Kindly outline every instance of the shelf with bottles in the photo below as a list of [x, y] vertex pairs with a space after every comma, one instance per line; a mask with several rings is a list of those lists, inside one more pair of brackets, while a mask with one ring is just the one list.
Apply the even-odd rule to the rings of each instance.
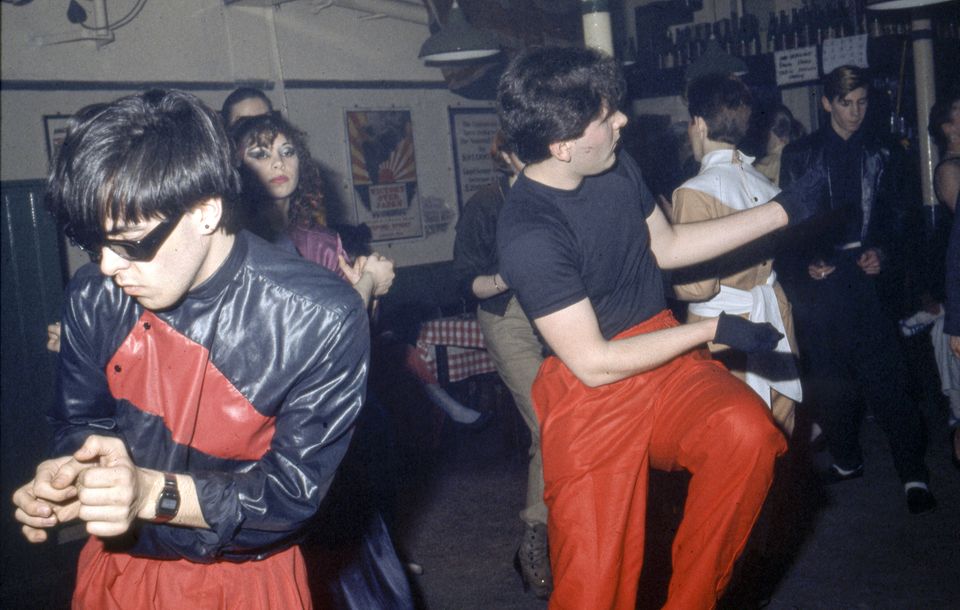
[[[868, 56], [870, 65], [880, 71], [898, 70], [904, 45], [909, 43], [911, 23], [909, 11], [866, 11], [863, 0], [811, 0], [799, 8], [769, 13], [764, 26], [758, 16], [749, 13], [739, 17], [736, 13], [712, 23], [681, 23], [665, 28], [660, 38], [645, 46], [653, 51], [640, 58], [628, 71], [629, 95], [633, 97], [649, 97], [675, 95], [683, 90], [685, 69], [700, 58], [710, 45], [715, 45], [728, 54], [739, 57], [748, 64], [748, 80], [768, 85], [775, 80], [773, 56], [778, 51], [811, 46], [821, 47], [826, 40], [866, 34], [868, 38]], [[930, 8], [936, 63], [945, 65], [943, 58], [956, 58], [960, 43], [960, 1]]]

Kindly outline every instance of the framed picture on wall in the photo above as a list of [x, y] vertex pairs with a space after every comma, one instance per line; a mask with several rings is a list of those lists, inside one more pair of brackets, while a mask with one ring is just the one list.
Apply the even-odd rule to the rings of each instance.
[[349, 161], [358, 223], [365, 223], [370, 227], [373, 242], [423, 237], [424, 225], [419, 190], [411, 114], [409, 110], [351, 110], [344, 113], [349, 144]]
[[52, 166], [56, 153], [61, 145], [66, 134], [67, 124], [72, 115], [55, 114], [57, 115], [45, 115], [43, 116], [47, 150], [49, 164]]
[[497, 177], [496, 167], [489, 153], [493, 139], [499, 128], [499, 123], [495, 108], [450, 108], [449, 113], [454, 155], [454, 167], [459, 207], [460, 211], [476, 191], [492, 183]]

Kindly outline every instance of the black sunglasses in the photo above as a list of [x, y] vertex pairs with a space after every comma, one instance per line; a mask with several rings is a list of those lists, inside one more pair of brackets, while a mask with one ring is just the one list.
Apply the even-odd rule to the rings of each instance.
[[125, 260], [137, 262], [148, 262], [152, 259], [176, 226], [181, 217], [169, 217], [162, 221], [141, 239], [137, 240], [118, 240], [108, 239], [96, 246], [77, 241], [77, 245], [89, 254], [95, 263], [99, 261], [102, 248], [106, 247]]

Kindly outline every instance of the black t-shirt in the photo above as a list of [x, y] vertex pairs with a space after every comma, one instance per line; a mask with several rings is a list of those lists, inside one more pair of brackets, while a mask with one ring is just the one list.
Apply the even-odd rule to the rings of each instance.
[[[472, 290], [472, 283], [477, 276], [497, 274], [499, 270], [497, 258], [496, 235], [497, 219], [504, 202], [505, 193], [509, 191], [509, 179], [503, 175], [498, 181], [479, 190], [470, 198], [462, 211], [455, 230], [453, 270], [462, 294], [470, 301], [477, 300]], [[514, 291], [509, 290], [480, 301], [479, 305], [482, 310], [503, 317]]]
[[546, 316], [589, 297], [604, 337], [608, 339], [665, 309], [666, 305], [661, 274], [651, 249], [646, 220], [656, 205], [634, 161], [625, 153], [620, 153], [617, 165], [603, 174], [586, 178], [578, 188], [569, 191], [551, 188], [521, 176], [510, 190], [499, 220], [497, 232], [501, 276], [516, 292], [521, 305], [530, 319]]

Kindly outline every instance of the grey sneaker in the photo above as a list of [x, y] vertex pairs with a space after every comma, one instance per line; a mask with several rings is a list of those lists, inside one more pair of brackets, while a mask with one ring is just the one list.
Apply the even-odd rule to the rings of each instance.
[[542, 524], [526, 525], [523, 537], [514, 559], [514, 566], [521, 578], [525, 591], [532, 589], [535, 595], [541, 599], [548, 599], [552, 590], [552, 574], [550, 566], [546, 525]]

